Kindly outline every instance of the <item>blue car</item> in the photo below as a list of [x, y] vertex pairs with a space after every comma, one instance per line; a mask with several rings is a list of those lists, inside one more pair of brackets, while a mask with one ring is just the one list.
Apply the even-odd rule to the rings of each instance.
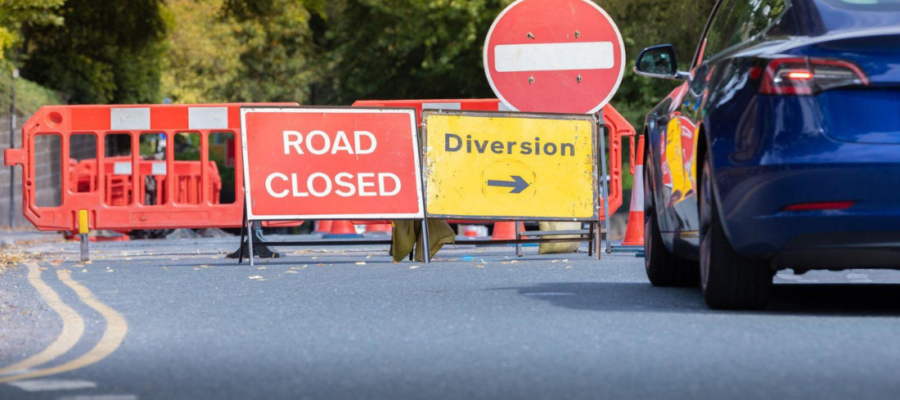
[[644, 130], [647, 146], [644, 173], [646, 271], [653, 286], [701, 286], [707, 305], [719, 309], [757, 309], [765, 307], [775, 271], [789, 268], [801, 274], [814, 269], [836, 270], [862, 268], [900, 268], [900, 0], [720, 0], [712, 12], [688, 72], [679, 71], [674, 48], [668, 44], [644, 49], [634, 64], [636, 74], [684, 81], [646, 116]]

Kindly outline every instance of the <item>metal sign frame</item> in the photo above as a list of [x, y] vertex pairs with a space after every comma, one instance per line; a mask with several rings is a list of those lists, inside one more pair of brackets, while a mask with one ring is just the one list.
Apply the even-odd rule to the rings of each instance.
[[[570, 120], [579, 120], [591, 122], [591, 143], [593, 162], [592, 216], [585, 218], [548, 217], [518, 216], [494, 216], [447, 214], [434, 214], [429, 212], [427, 201], [425, 201], [425, 214], [427, 219], [455, 219], [501, 221], [556, 221], [579, 222], [597, 222], [599, 218], [600, 175], [601, 171], [600, 161], [601, 157], [598, 134], [598, 120], [593, 114], [562, 114], [509, 112], [424, 110], [422, 117], [422, 139], [423, 145], [422, 158], [423, 166], [428, 164], [427, 154], [428, 142], [427, 122], [429, 117], [435, 115], [486, 118], [512, 118]], [[423, 196], [427, 197], [428, 189], [428, 181], [426, 172], [423, 167], [422, 175], [423, 183]]]
[[[421, 220], [424, 243], [429, 243], [424, 197], [421, 153], [416, 122], [416, 109], [410, 108], [307, 106], [282, 107], [278, 106], [256, 106], [252, 107], [241, 107], [241, 137], [243, 161], [242, 165], [245, 196], [238, 263], [242, 264], [244, 256], [244, 242], [246, 238], [250, 266], [255, 266], [253, 250], [254, 242], [251, 230], [252, 224], [276, 220], [382, 220], [386, 219], [399, 220]], [[411, 120], [414, 164], [416, 179], [416, 194], [420, 212], [412, 214], [376, 214], [318, 215], [319, 214], [300, 215], [256, 216], [252, 214], [251, 203], [249, 165], [246, 126], [246, 114], [251, 112], [274, 113], [287, 111], [298, 113], [318, 113], [331, 111], [346, 114], [375, 113], [409, 113]], [[257, 245], [296, 246], [362, 245], [381, 244], [392, 244], [392, 240], [349, 239], [347, 240], [285, 241], [256, 241]], [[424, 263], [430, 263], [430, 252], [423, 251]]]

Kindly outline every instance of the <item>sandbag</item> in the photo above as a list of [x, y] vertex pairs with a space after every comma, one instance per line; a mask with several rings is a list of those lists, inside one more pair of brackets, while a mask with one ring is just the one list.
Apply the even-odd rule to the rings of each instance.
[[[539, 254], [547, 254], [570, 253], [577, 252], [580, 242], [566, 242], [564, 243], [540, 243], [539, 248]], [[563, 231], [580, 230], [582, 225], [581, 222], [569, 222], [543, 221], [538, 223], [541, 231]], [[553, 235], [551, 236], [544, 236], [544, 238], [578, 238], [580, 235]]]
[[[423, 261], [423, 242], [421, 226], [421, 222], [404, 220], [406, 221], [393, 221], [392, 242], [392, 255], [394, 262], [400, 262], [406, 258], [415, 249], [415, 260], [420, 262]], [[444, 244], [452, 244], [455, 240], [455, 233], [448, 223], [442, 220], [427, 220], [428, 225], [430, 258], [434, 257]]]

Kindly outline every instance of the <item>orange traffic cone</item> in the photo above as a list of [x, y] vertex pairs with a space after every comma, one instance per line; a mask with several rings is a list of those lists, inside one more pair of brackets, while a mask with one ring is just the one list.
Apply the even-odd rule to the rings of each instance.
[[343, 220], [335, 220], [337, 221], [332, 221], [331, 228], [328, 234], [323, 235], [323, 238], [358, 238], [363, 236], [356, 232], [354, 225], [351, 221]]
[[321, 220], [323, 221], [318, 221], [316, 222], [316, 226], [315, 233], [328, 234], [331, 229], [332, 225], [332, 221], [328, 220]]
[[516, 227], [522, 222], [495, 222], [491, 241], [492, 240], [516, 240]]
[[643, 170], [644, 148], [644, 137], [640, 136], [638, 143], [638, 153], [636, 162], [629, 216], [626, 231], [625, 237], [622, 243], [623, 246], [644, 246], [644, 197]]
[[473, 225], [465, 225], [464, 234], [465, 237], [478, 237], [478, 229]]

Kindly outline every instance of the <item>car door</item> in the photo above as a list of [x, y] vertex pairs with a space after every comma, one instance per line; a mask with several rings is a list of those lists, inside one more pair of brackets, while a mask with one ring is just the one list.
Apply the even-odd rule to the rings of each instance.
[[660, 168], [662, 181], [660, 196], [664, 219], [660, 224], [664, 231], [672, 232], [694, 244], [699, 245], [698, 229], [699, 223], [696, 194], [697, 144], [697, 135], [701, 106], [704, 98], [709, 72], [709, 65], [703, 62], [708, 36], [722, 30], [720, 11], [734, 6], [734, 3], [744, 2], [749, 0], [723, 0], [717, 4], [708, 22], [691, 63], [690, 78], [670, 94], [671, 102], [666, 116], [658, 121], [660, 132]]
[[702, 161], [699, 157], [698, 150], [701, 140], [699, 132], [704, 119], [704, 111], [709, 94], [716, 90], [727, 92], [731, 90], [726, 83], [723, 88], [715, 88], [717, 72], [732, 71], [730, 55], [738, 52], [758, 39], [776, 16], [781, 15], [789, 4], [786, 0], [721, 0], [715, 8], [697, 48], [690, 72], [690, 79], [679, 88], [680, 92], [673, 102], [662, 134], [662, 167], [664, 174], [664, 203], [668, 228], [689, 243], [699, 245], [699, 212], [697, 198], [697, 172]]

